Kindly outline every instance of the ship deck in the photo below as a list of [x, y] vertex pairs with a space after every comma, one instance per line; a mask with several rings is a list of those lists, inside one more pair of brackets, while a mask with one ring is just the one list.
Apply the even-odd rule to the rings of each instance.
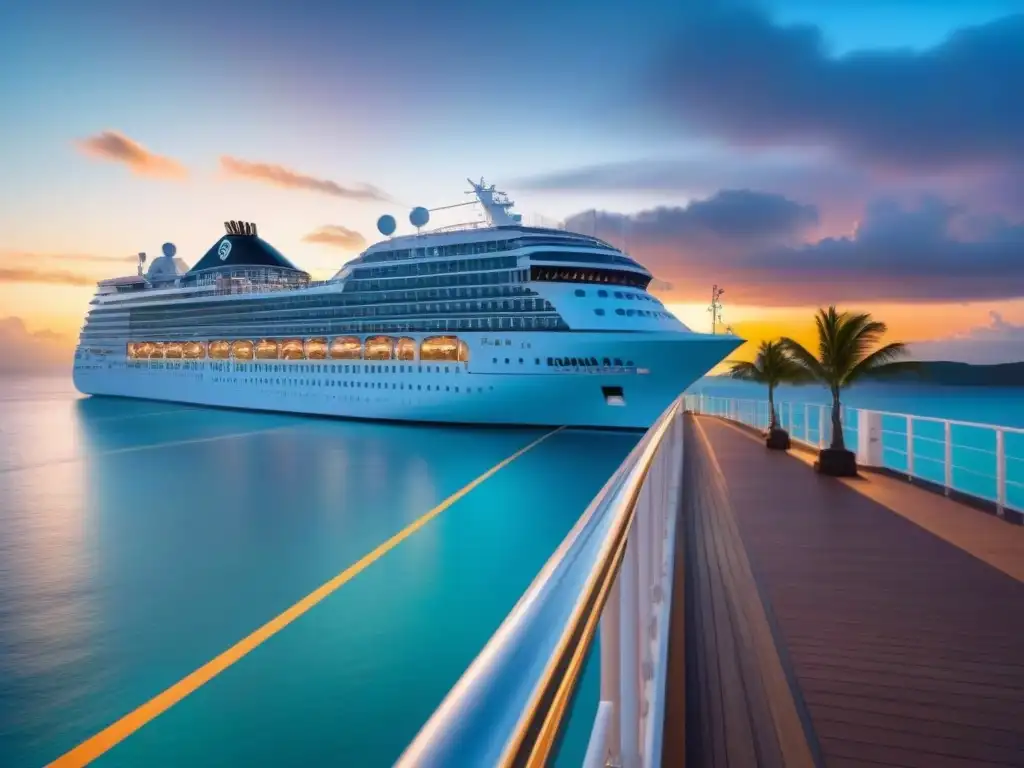
[[957, 768], [1024, 765], [1024, 665], [1019, 647], [1024, 628], [1024, 529], [903, 481], [870, 472], [850, 481], [817, 476], [799, 450], [789, 455], [766, 451], [754, 433], [713, 417], [690, 416], [686, 450], [686, 501], [679, 545], [681, 553], [672, 640], [665, 765], [715, 766], [738, 765]]

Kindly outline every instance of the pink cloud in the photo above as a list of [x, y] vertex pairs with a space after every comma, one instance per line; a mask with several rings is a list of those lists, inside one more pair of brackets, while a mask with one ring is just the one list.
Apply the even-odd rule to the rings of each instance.
[[171, 158], [153, 153], [142, 145], [121, 133], [114, 131], [104, 131], [99, 134], [78, 141], [77, 145], [80, 151], [92, 157], [125, 165], [136, 175], [167, 179], [181, 179], [187, 177], [188, 171], [182, 164]]

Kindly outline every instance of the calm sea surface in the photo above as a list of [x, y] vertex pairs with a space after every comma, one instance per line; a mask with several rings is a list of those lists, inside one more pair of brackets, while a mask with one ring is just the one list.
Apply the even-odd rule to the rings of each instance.
[[[166, 689], [335, 576], [493, 466], [546, 433], [535, 429], [494, 430], [385, 425], [192, 408], [163, 403], [79, 397], [66, 379], [0, 379], [0, 766], [42, 766]], [[100, 766], [312, 765], [383, 766], [393, 762], [502, 620], [570, 527], [639, 437], [635, 434], [564, 431], [554, 435], [487, 480], [308, 612], [99, 759]], [[597, 664], [589, 664], [560, 764], [580, 764], [597, 697]]]

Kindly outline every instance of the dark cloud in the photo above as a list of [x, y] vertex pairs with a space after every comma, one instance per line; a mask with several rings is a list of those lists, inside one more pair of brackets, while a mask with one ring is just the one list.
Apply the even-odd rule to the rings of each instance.
[[1024, 15], [1016, 15], [953, 33], [946, 41], [928, 50], [867, 50], [832, 56], [817, 26], [776, 26], [762, 10], [746, 5], [701, 3], [681, 27], [645, 94], [655, 107], [683, 126], [735, 144], [751, 146], [822, 146], [890, 168], [922, 170], [995, 164], [1024, 158], [1024, 30]]
[[126, 165], [137, 175], [159, 178], [178, 179], [187, 177], [188, 173], [186, 168], [176, 160], [152, 152], [137, 142], [116, 131], [104, 131], [99, 134], [77, 141], [77, 147], [84, 153], [93, 157]]
[[73, 341], [51, 331], [29, 332], [21, 318], [13, 317], [0, 318], [0, 374], [25, 373], [39, 373], [53, 370], [66, 369], [70, 362], [73, 351]]
[[366, 247], [366, 238], [358, 232], [339, 225], [325, 225], [303, 237], [303, 241], [313, 243], [328, 245], [350, 251], [359, 251]]
[[228, 156], [221, 156], [220, 163], [222, 170], [231, 176], [257, 181], [284, 188], [306, 190], [358, 201], [391, 201], [388, 196], [372, 185], [363, 184], [354, 186], [344, 186], [332, 180], [314, 177], [279, 165], [259, 162], [252, 162]]
[[752, 244], [763, 246], [796, 242], [819, 221], [814, 206], [800, 204], [780, 195], [749, 190], [724, 190], [707, 199], [695, 201], [684, 207], [662, 207], [627, 216], [622, 214], [590, 211], [575, 215], [565, 221], [566, 228], [614, 240], [624, 236], [632, 249], [655, 243], [663, 244], [670, 243], [687, 249], [748, 247]]
[[[944, 301], [998, 299], [1024, 296], [1024, 226], [1011, 224], [999, 217], [977, 217], [936, 198], [927, 198], [910, 207], [890, 200], [872, 203], [853, 235], [805, 243], [800, 236], [814, 220], [814, 209], [773, 195], [746, 192], [741, 195], [720, 195], [684, 208], [654, 210], [627, 217], [614, 214], [597, 214], [599, 236], [627, 230], [629, 251], [661, 279], [673, 283], [672, 300], [701, 300], [711, 283], [726, 284], [731, 300], [750, 304], [784, 306], [851, 301]], [[572, 219], [587, 222], [588, 213]]]

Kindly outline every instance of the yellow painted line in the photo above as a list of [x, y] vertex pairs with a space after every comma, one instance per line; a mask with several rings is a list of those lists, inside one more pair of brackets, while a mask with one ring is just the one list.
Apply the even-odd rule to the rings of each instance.
[[243, 639], [207, 663], [53, 762], [49, 765], [58, 768], [87, 765], [238, 661], [265, 641], [294, 621], [426, 525], [489, 478], [563, 428], [558, 428], [544, 435], [492, 467], [353, 564]]

